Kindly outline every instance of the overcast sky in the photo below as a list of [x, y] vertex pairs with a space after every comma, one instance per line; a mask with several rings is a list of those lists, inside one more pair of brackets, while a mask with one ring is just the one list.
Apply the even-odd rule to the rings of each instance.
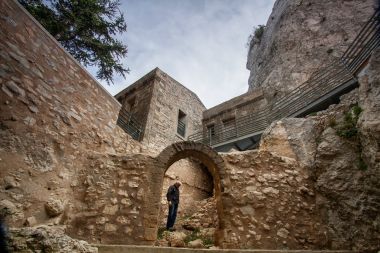
[[121, 9], [124, 13], [128, 29], [120, 38], [128, 47], [128, 57], [122, 61], [132, 70], [126, 78], [116, 77], [114, 84], [109, 86], [105, 82], [101, 82], [106, 89], [113, 95], [125, 88], [156, 67], [158, 67], [198, 95], [207, 108], [212, 107], [247, 91], [249, 72], [245, 67], [246, 63], [247, 50], [245, 46], [248, 37], [254, 26], [265, 24], [270, 14], [274, 0], [122, 0]]

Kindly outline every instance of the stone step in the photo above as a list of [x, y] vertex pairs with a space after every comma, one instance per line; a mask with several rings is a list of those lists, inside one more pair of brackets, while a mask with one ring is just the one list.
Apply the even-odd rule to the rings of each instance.
[[264, 250], [260, 249], [254, 250], [227, 249], [200, 249], [178, 248], [160, 247], [142, 246], [120, 245], [102, 245], [96, 244], [98, 245], [93, 245], [99, 248], [99, 253], [207, 253], [267, 253], [350, 253], [355, 251], [335, 250]]

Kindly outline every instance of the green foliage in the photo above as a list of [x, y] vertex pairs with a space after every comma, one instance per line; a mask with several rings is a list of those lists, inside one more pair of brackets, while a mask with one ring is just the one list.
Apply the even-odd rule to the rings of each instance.
[[197, 228], [190, 233], [190, 234], [185, 237], [184, 241], [187, 245], [190, 242], [200, 238], [199, 232], [200, 232], [199, 228]]
[[115, 73], [125, 76], [129, 69], [124, 68], [120, 61], [127, 53], [127, 47], [113, 37], [117, 34], [125, 32], [127, 27], [123, 15], [119, 10], [120, 0], [18, 0], [41, 24], [53, 36], [57, 39], [70, 54], [79, 61], [86, 66], [98, 66], [97, 78], [106, 80], [108, 84], [113, 80], [112, 78]]
[[202, 239], [204, 246], [209, 247], [213, 246], [214, 244], [214, 240], [212, 238], [208, 237], [203, 237], [200, 239]]
[[255, 40], [256, 39], [259, 41], [261, 41], [262, 36], [263, 36], [265, 28], [265, 25], [259, 25], [259, 26], [255, 28], [254, 33]]
[[338, 136], [349, 139], [354, 137], [357, 136], [358, 130], [356, 125], [360, 114], [362, 110], [359, 106], [355, 105], [355, 106], [351, 108], [351, 110], [345, 113], [343, 123], [338, 126], [336, 130]]
[[358, 133], [357, 122], [362, 111], [363, 111], [362, 108], [357, 105], [354, 105], [349, 111], [344, 114], [344, 118], [343, 121], [338, 124], [336, 122], [334, 118], [330, 119], [329, 125], [334, 128], [336, 129], [336, 131], [337, 135], [343, 138], [351, 140], [355, 141], [350, 143], [354, 143], [357, 142], [357, 146], [358, 156], [356, 163], [357, 167], [361, 170], [366, 170], [368, 166], [365, 162], [362, 157], [362, 152], [363, 152], [361, 144], [359, 138], [357, 138]]
[[162, 238], [163, 240], [164, 231], [165, 233], [166, 229], [165, 227], [160, 227], [159, 229], [158, 227], [157, 235], [157, 239], [161, 240]]
[[246, 45], [246, 46], [249, 50], [253, 45], [255, 43], [260, 43], [265, 30], [266, 25], [260, 25], [256, 27], [255, 26], [253, 32], [249, 36]]
[[185, 237], [184, 242], [187, 244], [192, 241], [199, 239], [201, 239], [203, 243], [204, 246], [209, 247], [213, 246], [214, 245], [214, 241], [213, 238], [208, 237], [201, 234], [199, 228], [196, 228], [195, 230], [190, 233], [190, 234]]
[[356, 105], [351, 108], [353, 109], [351, 109], [355, 117], [358, 119], [358, 118], [360, 114], [363, 110], [360, 106]]

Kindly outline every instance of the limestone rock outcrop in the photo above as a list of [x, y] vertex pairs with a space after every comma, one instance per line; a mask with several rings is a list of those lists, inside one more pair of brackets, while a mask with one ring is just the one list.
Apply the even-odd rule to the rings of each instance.
[[[333, 249], [349, 249], [375, 251], [380, 248], [380, 204], [380, 167], [379, 163], [380, 123], [380, 77], [379, 73], [380, 65], [380, 50], [377, 50], [371, 58], [368, 66], [360, 75], [360, 87], [341, 97], [339, 104], [331, 106], [326, 110], [304, 119], [288, 119], [273, 123], [266, 131], [263, 136], [260, 148], [261, 152], [269, 151], [273, 155], [291, 159], [297, 162], [302, 162], [305, 156], [309, 162], [308, 168], [314, 187], [314, 191], [308, 191], [300, 186], [300, 192], [309, 192], [315, 195], [315, 207], [327, 229], [327, 247]], [[285, 230], [278, 230], [277, 236], [286, 236]], [[311, 127], [300, 127], [301, 123]], [[303, 149], [306, 144], [307, 149]]]
[[188, 230], [196, 230], [196, 229], [206, 232], [207, 229], [211, 228], [211, 235], [209, 229], [208, 231], [208, 235], [213, 238], [213, 233], [218, 225], [218, 217], [216, 211], [216, 202], [214, 197], [200, 201], [194, 202], [194, 208], [193, 213], [185, 217], [181, 222], [182, 227]]
[[[366, 70], [364, 70], [359, 81], [361, 86], [356, 90], [357, 96], [347, 95], [342, 100], [342, 106], [336, 106], [344, 111], [337, 110], [333, 118], [331, 114], [334, 110], [330, 110], [329, 122], [320, 136], [315, 161], [314, 177], [316, 181], [317, 199], [317, 204], [329, 228], [329, 235], [332, 248], [349, 248], [363, 250], [378, 250], [380, 246], [380, 204], [380, 177], [379, 154], [380, 130], [380, 110], [379, 106], [380, 100], [379, 90], [380, 77], [379, 73], [380, 65], [380, 50], [376, 51], [372, 57]], [[351, 124], [355, 108], [358, 114], [358, 123]], [[341, 125], [352, 128], [342, 132]]]
[[316, 148], [316, 138], [318, 134], [317, 123], [315, 120], [299, 118], [287, 118], [282, 120], [274, 122], [265, 130], [261, 139], [260, 146], [260, 151], [267, 151], [279, 156], [282, 156], [295, 159], [305, 166], [312, 167]]
[[185, 246], [185, 242], [184, 241], [186, 237], [186, 234], [183, 232], [170, 232], [172, 233], [167, 233], [166, 238], [166, 239], [169, 243], [169, 246], [174, 247], [183, 247]]
[[368, 163], [379, 168], [380, 164], [380, 145], [379, 141], [380, 137], [380, 115], [379, 111], [380, 91], [380, 49], [377, 49], [371, 59], [369, 67], [363, 71], [363, 73], [360, 78], [359, 97], [359, 104], [363, 110], [358, 123], [360, 129], [363, 151], [362, 153]]
[[59, 215], [63, 212], [64, 208], [64, 206], [61, 200], [57, 199], [50, 198], [45, 204], [45, 209], [49, 217], [55, 217]]
[[273, 10], [268, 20], [262, 37], [252, 41], [248, 54], [247, 67], [250, 71], [249, 84], [249, 90], [253, 90], [261, 86], [267, 94], [283, 94], [292, 90], [307, 80], [314, 71], [331, 61], [341, 56], [344, 51], [360, 30], [362, 26], [372, 14], [374, 1], [370, 0], [346, 1], [337, 1], [323, 0], [319, 1], [307, 0], [277, 0], [274, 5]]
[[92, 246], [84, 241], [74, 239], [65, 234], [63, 228], [58, 227], [56, 226], [52, 227], [48, 226], [38, 226], [40, 227], [16, 228], [12, 228], [10, 231], [10, 239], [8, 243], [9, 248], [16, 252], [49, 252], [72, 253], [97, 253], [98, 249]]

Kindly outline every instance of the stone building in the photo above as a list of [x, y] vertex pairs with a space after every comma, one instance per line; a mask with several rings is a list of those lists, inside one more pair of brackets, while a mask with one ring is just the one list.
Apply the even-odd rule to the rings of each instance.
[[133, 115], [134, 119], [141, 124], [142, 135], [140, 140], [151, 149], [160, 150], [174, 142], [186, 140], [188, 136], [200, 129], [202, 124], [202, 113], [206, 108], [195, 93], [188, 89], [164, 72], [158, 68], [156, 68], [114, 96], [122, 105], [121, 112], [127, 112]]
[[[115, 95], [115, 97], [122, 105], [119, 116], [119, 126], [124, 127], [122, 118], [126, 118], [124, 122], [130, 122], [126, 128], [133, 137], [136, 130], [140, 129], [141, 134], [138, 139], [149, 148], [150, 152], [159, 151], [173, 143], [186, 140], [188, 136], [201, 129], [202, 123], [202, 114], [206, 109], [196, 94], [175, 80], [157, 67], [137, 81]], [[165, 175], [164, 185], [162, 191], [162, 201], [161, 216], [163, 221], [165, 220], [166, 204], [165, 194], [169, 185], [174, 183], [175, 180], [180, 180], [183, 184], [181, 189], [183, 193], [179, 213], [180, 215], [191, 212], [193, 208], [193, 202], [199, 200], [212, 196], [212, 179], [204, 166], [194, 159], [182, 159], [171, 166]]]
[[256, 113], [267, 106], [267, 102], [263, 95], [262, 91], [258, 90], [257, 91], [243, 94], [213, 107], [203, 112], [203, 116], [202, 125], [203, 123], [202, 135], [207, 136], [205, 144], [212, 145], [215, 150], [225, 152], [232, 150], [230, 149], [241, 150], [252, 149], [256, 147], [259, 139], [249, 138], [241, 138], [239, 137], [248, 135], [251, 133], [244, 133], [241, 131], [251, 131], [253, 129], [242, 129], [242, 126], [247, 124], [251, 115], [258, 117]]

